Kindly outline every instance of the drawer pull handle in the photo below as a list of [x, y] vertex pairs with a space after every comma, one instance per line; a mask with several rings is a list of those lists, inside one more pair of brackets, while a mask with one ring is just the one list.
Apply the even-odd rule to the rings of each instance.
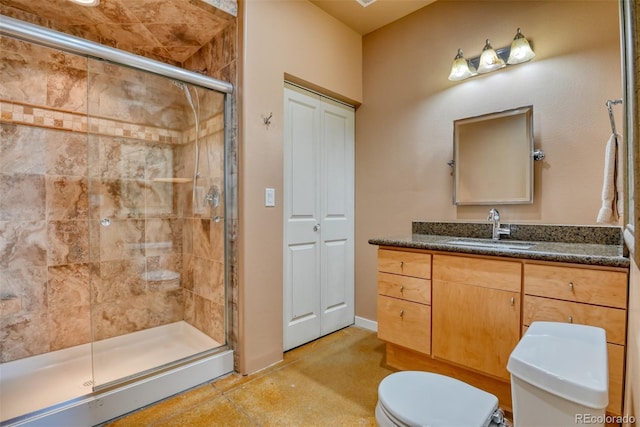
[[516, 298], [512, 297], [510, 299], [510, 305], [513, 306], [515, 305], [515, 299]]
[[400, 315], [401, 318], [403, 318], [404, 312], [404, 310], [401, 310], [399, 315]]
[[568, 316], [568, 321], [569, 323], [573, 323], [573, 319], [571, 315]]
[[401, 293], [403, 293], [404, 287], [404, 285], [401, 285], [400, 290]]
[[402, 261], [401, 260], [400, 265], [401, 271], [403, 268], [403, 266], [404, 262]]
[[569, 289], [572, 293], [574, 290], [574, 286], [573, 282], [569, 282], [568, 287], [569, 285]]

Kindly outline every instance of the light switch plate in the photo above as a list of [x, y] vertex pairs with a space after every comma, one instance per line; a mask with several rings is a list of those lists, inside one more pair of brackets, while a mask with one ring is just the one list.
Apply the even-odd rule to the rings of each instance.
[[274, 207], [275, 205], [275, 189], [273, 188], [265, 188], [265, 207]]

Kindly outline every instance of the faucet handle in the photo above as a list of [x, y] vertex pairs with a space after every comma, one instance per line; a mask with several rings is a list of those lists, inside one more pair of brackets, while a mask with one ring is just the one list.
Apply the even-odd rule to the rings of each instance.
[[489, 211], [487, 219], [489, 221], [500, 220], [500, 214], [498, 210], [494, 208], [491, 208]]
[[510, 231], [511, 233], [510, 226], [511, 225], [508, 225], [504, 227], [499, 227], [498, 232], [499, 235], [503, 235], [510, 236]]

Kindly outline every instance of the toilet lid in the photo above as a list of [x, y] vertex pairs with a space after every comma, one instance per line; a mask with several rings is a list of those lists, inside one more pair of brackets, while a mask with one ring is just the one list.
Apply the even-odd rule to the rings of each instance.
[[392, 374], [383, 379], [378, 388], [378, 395], [379, 401], [387, 412], [403, 424], [411, 426], [450, 427], [458, 426], [471, 427], [482, 427], [487, 425], [490, 421], [491, 416], [498, 406], [498, 399], [493, 395], [484, 391], [452, 378], [433, 373], [416, 371], [405, 371]]

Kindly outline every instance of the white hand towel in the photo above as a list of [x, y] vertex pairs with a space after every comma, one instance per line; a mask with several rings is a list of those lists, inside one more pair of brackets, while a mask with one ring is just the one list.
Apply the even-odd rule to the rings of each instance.
[[621, 170], [622, 163], [618, 160], [618, 143], [619, 135], [613, 133], [607, 143], [605, 152], [604, 175], [602, 194], [602, 206], [598, 214], [597, 219], [597, 223], [617, 223], [621, 212], [619, 209], [623, 203], [622, 197], [624, 189]]
[[617, 156], [616, 171], [616, 192], [615, 205], [617, 212], [616, 212], [619, 218], [622, 218], [624, 213], [624, 192], [625, 188], [624, 177], [624, 167], [626, 160], [624, 157], [624, 151], [622, 145], [621, 147], [622, 140], [621, 136], [616, 134], [616, 152]]

